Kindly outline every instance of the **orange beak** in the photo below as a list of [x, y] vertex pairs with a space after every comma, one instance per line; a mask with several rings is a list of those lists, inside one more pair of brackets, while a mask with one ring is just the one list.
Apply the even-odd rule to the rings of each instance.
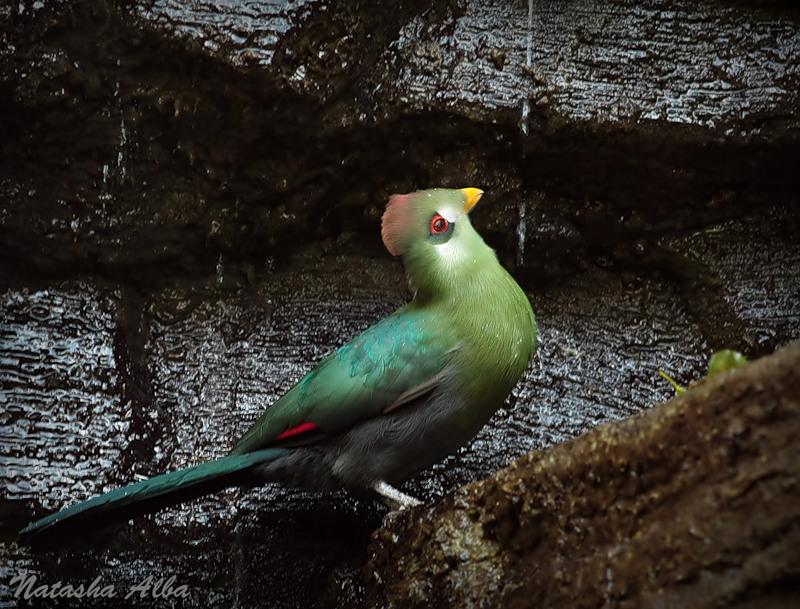
[[464, 212], [469, 213], [472, 209], [478, 202], [481, 198], [484, 193], [485, 192], [477, 188], [470, 188], [462, 188], [461, 191], [464, 195], [466, 202], [465, 201]]

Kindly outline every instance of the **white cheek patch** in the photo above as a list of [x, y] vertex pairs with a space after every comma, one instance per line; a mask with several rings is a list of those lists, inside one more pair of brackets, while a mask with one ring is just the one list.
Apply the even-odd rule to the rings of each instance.
[[453, 239], [451, 239], [445, 243], [441, 244], [435, 246], [435, 250], [439, 256], [442, 263], [446, 269], [463, 264], [467, 254], [463, 247], [460, 247], [457, 241]]
[[455, 254], [459, 253], [459, 248], [455, 247], [455, 245], [452, 239], [447, 241], [447, 242], [435, 245], [436, 250], [439, 255], [443, 257], [451, 258]]

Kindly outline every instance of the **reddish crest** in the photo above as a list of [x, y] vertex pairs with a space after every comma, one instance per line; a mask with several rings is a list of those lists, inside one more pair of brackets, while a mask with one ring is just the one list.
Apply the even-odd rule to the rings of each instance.
[[383, 242], [388, 251], [394, 256], [401, 256], [405, 251], [405, 234], [408, 229], [409, 218], [411, 214], [410, 206], [411, 194], [396, 194], [391, 196], [382, 217], [382, 228], [381, 233]]

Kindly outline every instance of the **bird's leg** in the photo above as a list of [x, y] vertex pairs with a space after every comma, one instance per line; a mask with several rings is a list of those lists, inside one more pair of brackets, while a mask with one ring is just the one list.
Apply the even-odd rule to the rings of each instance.
[[379, 481], [374, 484], [372, 488], [391, 509], [398, 510], [406, 509], [421, 504], [421, 501], [413, 497], [402, 492], [383, 481]]

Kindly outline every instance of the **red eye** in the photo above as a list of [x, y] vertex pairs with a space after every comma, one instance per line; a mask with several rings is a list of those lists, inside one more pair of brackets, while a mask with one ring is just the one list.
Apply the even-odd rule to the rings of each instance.
[[438, 214], [435, 214], [431, 220], [430, 227], [430, 234], [441, 234], [446, 233], [449, 227], [449, 222], [445, 218]]

